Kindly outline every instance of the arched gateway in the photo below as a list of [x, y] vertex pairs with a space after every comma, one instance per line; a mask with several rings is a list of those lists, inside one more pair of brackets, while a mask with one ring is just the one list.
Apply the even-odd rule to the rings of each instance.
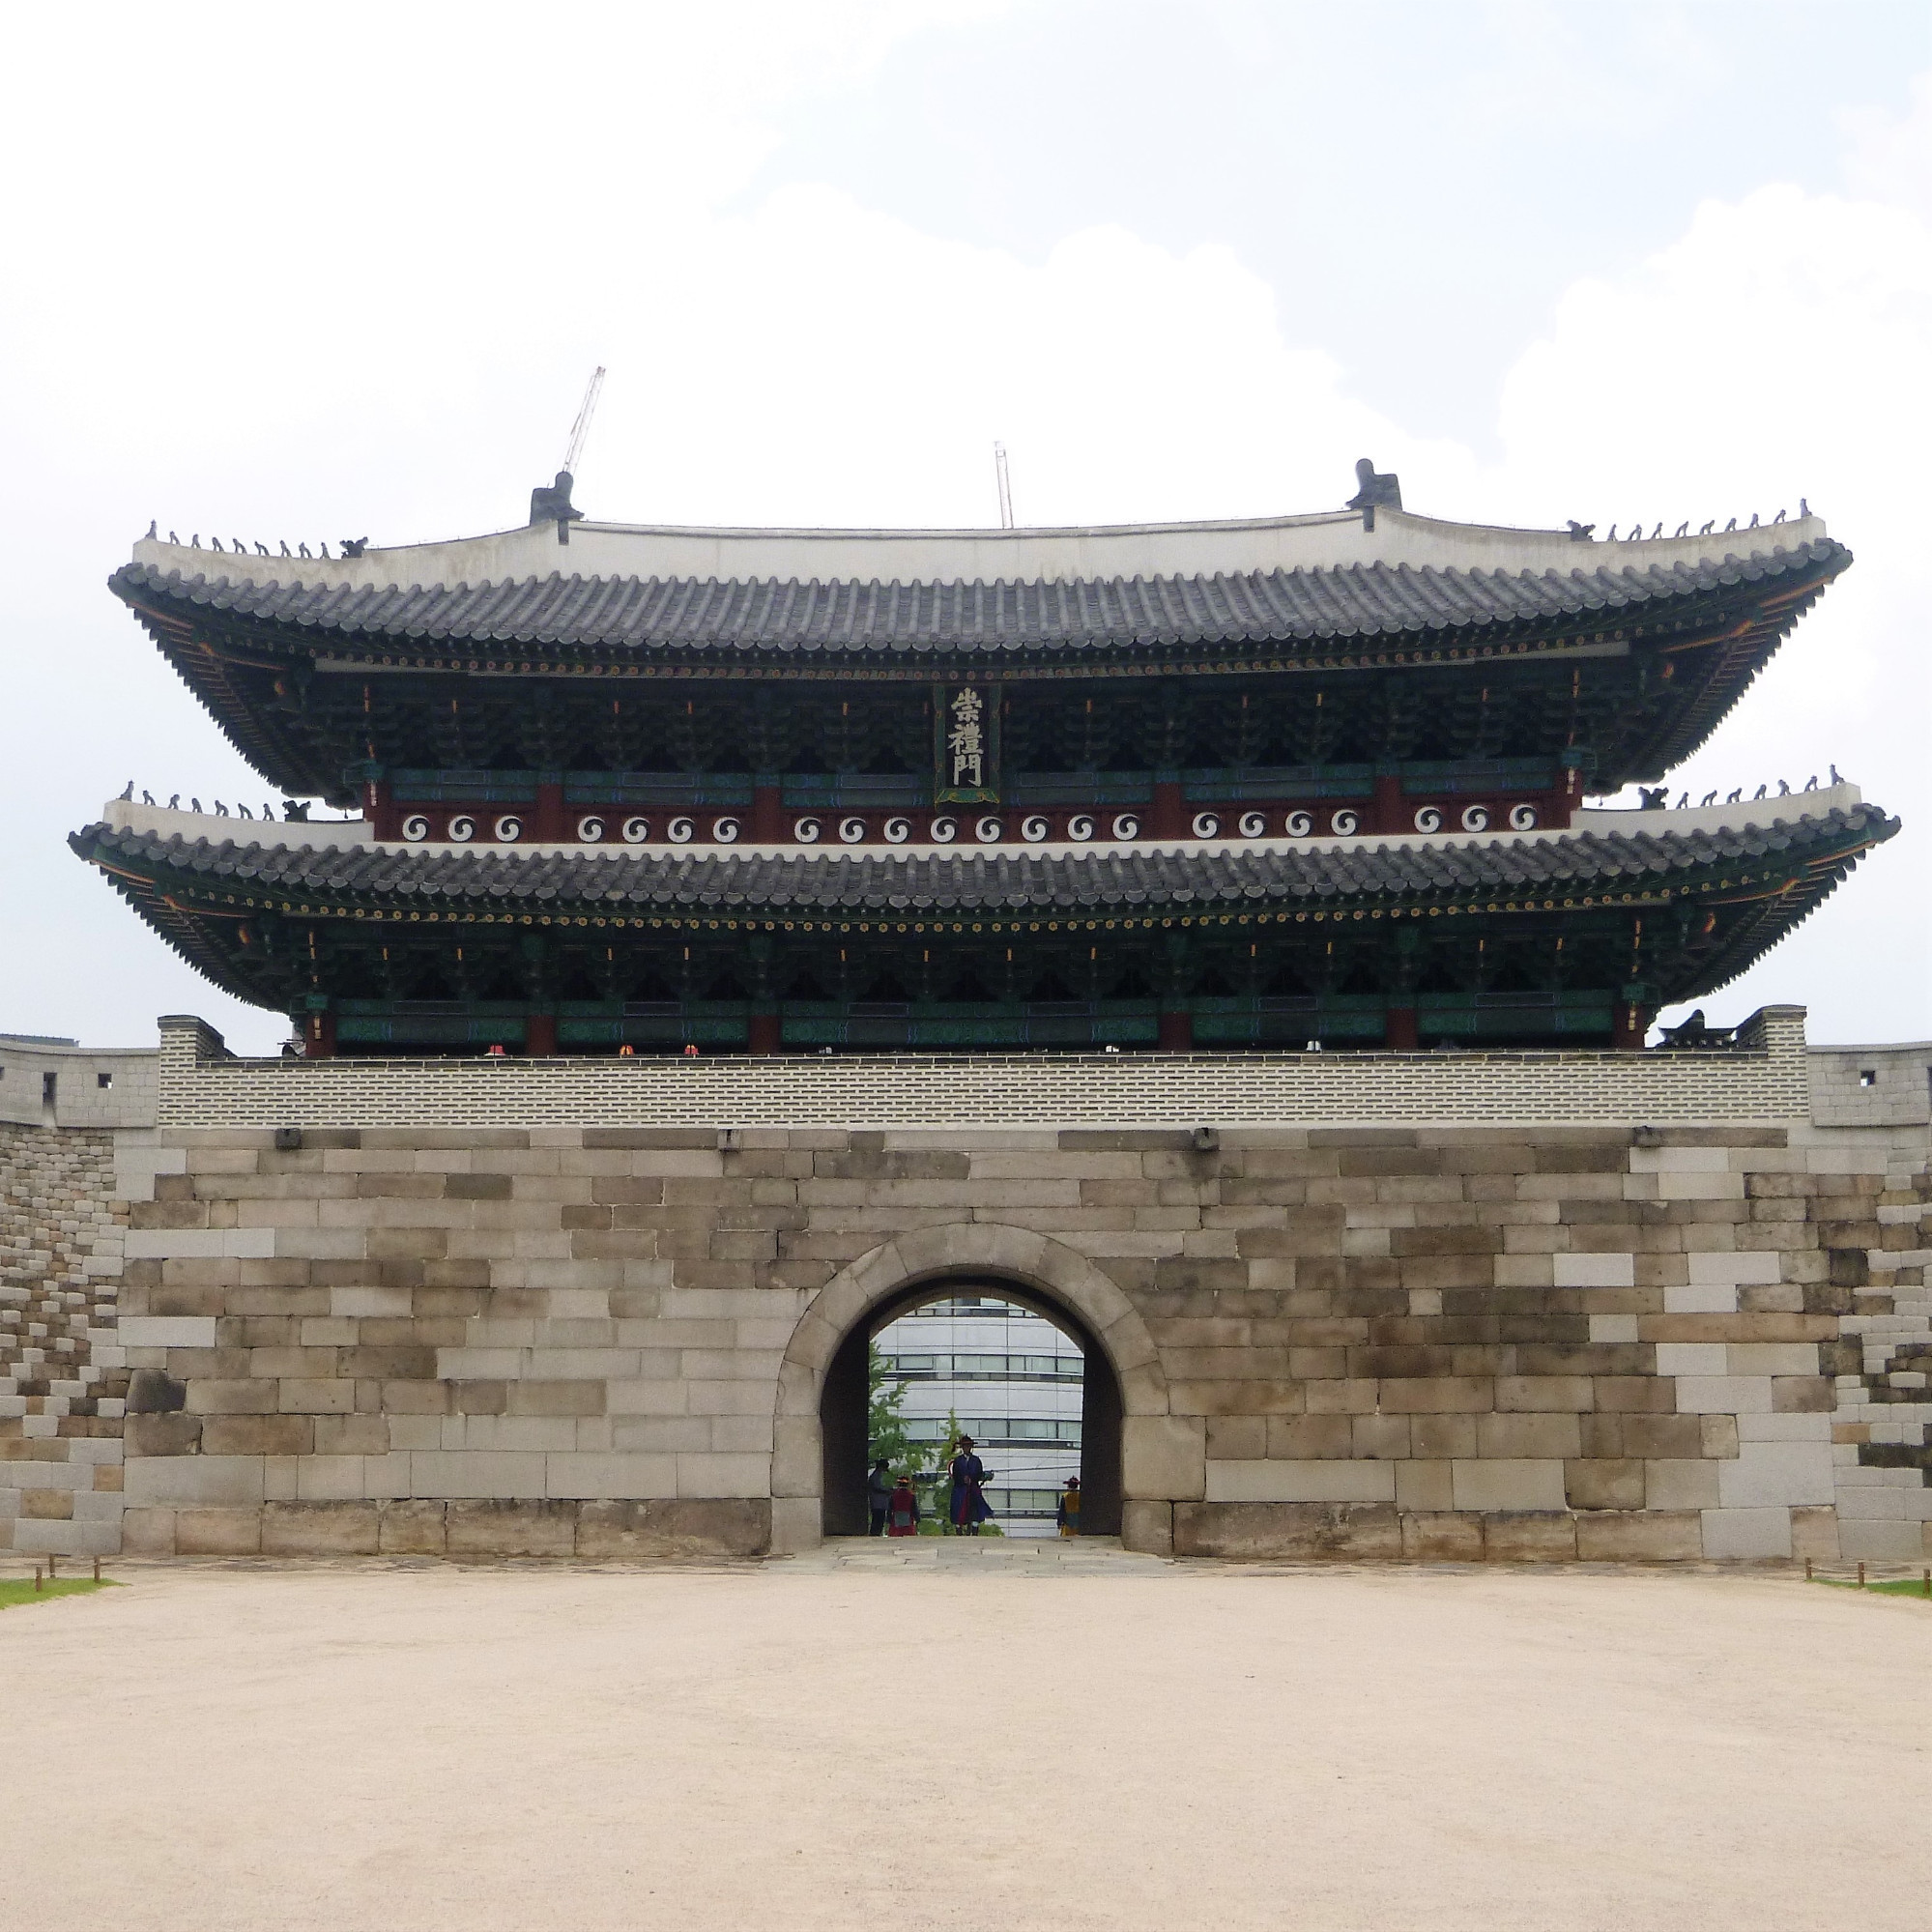
[[[866, 1340], [877, 1326], [923, 1299], [935, 1284], [958, 1279], [995, 1283], [1001, 1292], [1065, 1324], [1088, 1352], [1089, 1372], [1101, 1390], [1096, 1463], [1111, 1477], [1112, 1414], [1117, 1414], [1120, 1527], [1130, 1545], [1141, 1538], [1135, 1503], [1169, 1504], [1175, 1497], [1200, 1494], [1202, 1439], [1196, 1426], [1170, 1418], [1167, 1380], [1146, 1324], [1119, 1286], [1083, 1255], [1049, 1236], [997, 1224], [963, 1223], [907, 1232], [871, 1251], [831, 1280], [800, 1317], [780, 1369], [774, 1421], [772, 1545], [778, 1552], [814, 1547], [825, 1534], [859, 1526], [837, 1477], [852, 1446], [827, 1440], [826, 1420], [850, 1381], [861, 1414]], [[1098, 1501], [1110, 1518], [1112, 1500], [1105, 1481]], [[862, 1477], [864, 1443], [856, 1443], [857, 1468]]]

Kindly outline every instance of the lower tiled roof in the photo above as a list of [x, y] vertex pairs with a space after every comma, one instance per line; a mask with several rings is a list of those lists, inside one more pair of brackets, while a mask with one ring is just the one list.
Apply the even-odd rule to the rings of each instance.
[[165, 837], [96, 823], [70, 841], [80, 856], [149, 880], [160, 873], [247, 895], [533, 911], [861, 914], [979, 912], [995, 916], [1081, 909], [1346, 904], [1498, 894], [1575, 895], [1588, 890], [1654, 891], [1683, 875], [1761, 858], [1784, 866], [1836, 862], [1893, 835], [1900, 822], [1866, 803], [1768, 827], [1710, 832], [1640, 831], [1460, 841], [1194, 850], [1113, 850], [1032, 855], [980, 851], [891, 856], [544, 853], [521, 856], [465, 849], [359, 848], [332, 851]]

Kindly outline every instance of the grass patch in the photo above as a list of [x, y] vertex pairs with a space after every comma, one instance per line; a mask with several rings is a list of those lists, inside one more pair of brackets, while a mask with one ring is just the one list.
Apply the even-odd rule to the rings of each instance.
[[[1886, 1580], [1873, 1580], [1862, 1586], [1864, 1593], [1915, 1598], [1932, 1603], [1932, 1598], [1927, 1597], [1922, 1578], [1898, 1578]], [[1849, 1579], [1818, 1576], [1811, 1580], [1831, 1587], [1857, 1591], [1861, 1588], [1855, 1579]]]
[[61, 1578], [43, 1582], [40, 1590], [36, 1591], [33, 1578], [0, 1580], [0, 1609], [43, 1601], [55, 1597], [81, 1595], [123, 1586], [111, 1579], [101, 1580]]

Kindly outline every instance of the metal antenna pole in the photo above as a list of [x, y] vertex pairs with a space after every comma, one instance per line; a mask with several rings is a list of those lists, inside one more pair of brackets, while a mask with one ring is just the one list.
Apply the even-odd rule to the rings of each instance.
[[591, 378], [580, 409], [573, 423], [562, 469], [573, 476], [598, 399], [606, 370], [599, 364]]
[[1009, 478], [1007, 454], [1003, 443], [995, 441], [994, 451], [1001, 529], [1008, 530], [1015, 528]]

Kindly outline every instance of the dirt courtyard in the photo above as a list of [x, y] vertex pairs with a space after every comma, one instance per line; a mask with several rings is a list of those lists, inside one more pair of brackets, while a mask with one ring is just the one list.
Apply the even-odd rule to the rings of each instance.
[[961, 1545], [904, 1568], [817, 1560], [712, 1570], [124, 1567], [129, 1588], [0, 1613], [6, 1781], [0, 1833], [6, 1920], [38, 1928], [904, 1927], [1558, 1927], [1901, 1926], [1922, 1922], [1932, 1858], [1923, 1813], [1932, 1721], [1932, 1609], [1773, 1576], [1430, 1569], [1266, 1571], [1126, 1560], [1053, 1568]]

